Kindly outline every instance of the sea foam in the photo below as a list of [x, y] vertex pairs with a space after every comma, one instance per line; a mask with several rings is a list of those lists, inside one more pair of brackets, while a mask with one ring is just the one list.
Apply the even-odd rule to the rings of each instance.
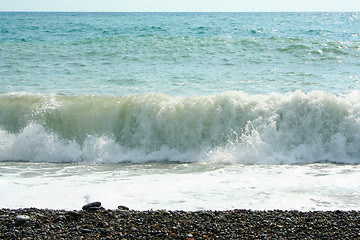
[[207, 163], [216, 162], [252, 164], [298, 164], [319, 162], [360, 163], [360, 100], [359, 92], [352, 92], [342, 96], [338, 96], [318, 91], [307, 93], [298, 91], [284, 94], [250, 95], [240, 92], [226, 92], [211, 96], [192, 96], [181, 98], [158, 93], [115, 97], [97, 95], [69, 96], [32, 94], [28, 93], [12, 93], [0, 95], [0, 161], [70, 162], [105, 163], [133, 162], [138, 163], [153, 161], [201, 162]]

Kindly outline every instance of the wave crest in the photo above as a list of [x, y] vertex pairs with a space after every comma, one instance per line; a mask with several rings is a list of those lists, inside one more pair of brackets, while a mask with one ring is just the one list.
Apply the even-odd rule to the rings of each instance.
[[343, 96], [337, 96], [318, 91], [306, 94], [299, 91], [285, 94], [250, 95], [240, 92], [227, 92], [212, 96], [192, 96], [184, 98], [176, 98], [160, 93], [118, 97], [96, 96], [77, 96], [37, 95], [26, 93], [14, 93], [0, 95], [0, 160], [17, 160], [55, 162], [84, 161], [89, 163], [140, 162], [152, 161], [211, 162], [220, 162], [254, 164], [278, 164], [309, 163], [325, 161], [344, 163], [359, 163], [360, 159], [360, 97], [358, 92], [353, 92]]

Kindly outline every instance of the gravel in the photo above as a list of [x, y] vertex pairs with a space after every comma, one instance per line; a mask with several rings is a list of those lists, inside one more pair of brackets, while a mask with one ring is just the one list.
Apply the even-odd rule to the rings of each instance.
[[73, 211], [30, 208], [24, 209], [0, 209], [0, 239], [360, 239], [360, 211], [315, 211], [311, 212], [289, 211], [282, 211], [278, 210], [270, 211], [236, 210], [220, 211], [177, 211], [155, 210], [143, 211], [129, 210], [122, 206], [115, 210], [108, 210], [98, 206], [97, 209]]

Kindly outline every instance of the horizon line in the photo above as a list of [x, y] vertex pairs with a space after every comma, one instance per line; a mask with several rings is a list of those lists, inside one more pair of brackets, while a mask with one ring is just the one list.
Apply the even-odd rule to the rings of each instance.
[[10, 12], [27, 13], [25, 12], [31, 13], [29, 12], [36, 13], [360, 13], [360, 10], [354, 11], [327, 11], [329, 10], [307, 11], [68, 11], [62, 10], [58, 11], [52, 10], [42, 10], [38, 11], [30, 10], [0, 10], [0, 12]]

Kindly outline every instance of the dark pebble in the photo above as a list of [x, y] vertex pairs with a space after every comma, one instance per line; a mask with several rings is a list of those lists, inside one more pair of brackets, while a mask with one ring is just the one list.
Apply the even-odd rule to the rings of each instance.
[[96, 211], [102, 208], [98, 207], [89, 207], [89, 208], [85, 210], [90, 211]]
[[15, 219], [16, 223], [24, 223], [30, 220], [30, 217], [26, 215], [17, 215]]
[[124, 206], [120, 206], [122, 205], [118, 206], [118, 209], [121, 210], [127, 211], [130, 209], [128, 207]]
[[77, 212], [73, 211], [68, 211], [66, 214], [67, 217], [74, 219], [78, 219], [80, 216], [81, 215]]
[[82, 209], [84, 210], [88, 210], [89, 208], [100, 207], [101, 206], [101, 202], [93, 202], [89, 203], [83, 206]]

